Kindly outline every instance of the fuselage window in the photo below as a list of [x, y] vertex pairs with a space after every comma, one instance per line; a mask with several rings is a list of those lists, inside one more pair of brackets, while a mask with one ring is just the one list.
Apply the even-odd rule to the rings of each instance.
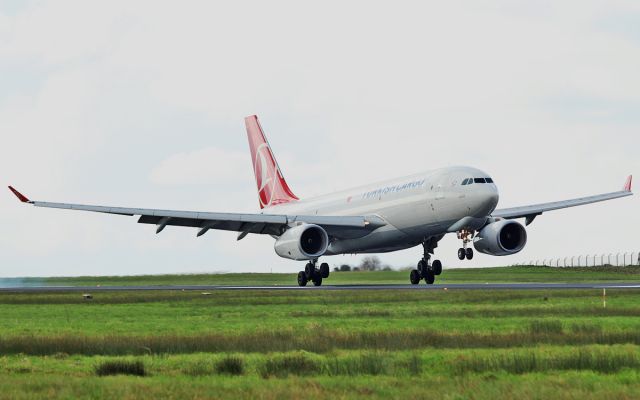
[[474, 182], [477, 183], [485, 183], [485, 179], [483, 178], [474, 178]]

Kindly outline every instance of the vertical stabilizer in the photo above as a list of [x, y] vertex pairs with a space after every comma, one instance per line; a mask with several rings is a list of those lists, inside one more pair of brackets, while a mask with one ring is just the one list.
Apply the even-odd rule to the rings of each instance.
[[245, 122], [249, 143], [258, 192], [260, 207], [264, 208], [293, 201], [298, 200], [289, 187], [282, 174], [268, 142], [261, 127], [256, 115], [245, 117]]
[[623, 189], [624, 191], [631, 192], [632, 190], [632, 175], [629, 175], [626, 180]]

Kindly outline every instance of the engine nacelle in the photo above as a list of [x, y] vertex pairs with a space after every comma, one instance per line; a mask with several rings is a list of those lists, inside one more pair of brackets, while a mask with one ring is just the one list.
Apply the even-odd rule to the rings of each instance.
[[274, 247], [276, 253], [281, 257], [300, 261], [314, 259], [319, 257], [325, 253], [329, 244], [328, 235], [324, 229], [318, 225], [308, 224], [302, 224], [291, 228], [284, 232], [276, 241]]
[[482, 253], [497, 256], [503, 256], [517, 253], [523, 249], [527, 241], [527, 234], [525, 228], [518, 222], [511, 220], [499, 220], [488, 225], [481, 229], [474, 239], [474, 246], [476, 250]]

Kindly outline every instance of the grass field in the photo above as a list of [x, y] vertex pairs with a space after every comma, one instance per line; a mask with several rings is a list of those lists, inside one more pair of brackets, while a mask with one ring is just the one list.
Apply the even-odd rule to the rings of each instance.
[[[437, 277], [437, 283], [506, 282], [609, 282], [640, 281], [640, 266], [618, 267], [585, 267], [557, 268], [538, 266], [508, 267], [452, 269], [444, 270], [441, 276]], [[77, 286], [116, 285], [296, 285], [296, 274], [276, 273], [235, 273], [228, 274], [151, 275], [129, 276], [27, 278], [0, 278], [0, 286], [25, 285], [73, 285]], [[330, 277], [324, 284], [408, 284], [409, 271], [377, 271], [375, 272], [332, 272]]]
[[[80, 293], [0, 293], [0, 398], [267, 398], [417, 398], [622, 399], [638, 398], [640, 391], [640, 290], [630, 289], [607, 290], [606, 308], [600, 290], [449, 290], [429, 291], [397, 290], [347, 291], [215, 291], [208, 296], [196, 291], [96, 292], [92, 300], [84, 300]], [[577, 270], [521, 268], [445, 271], [447, 278], [458, 282], [497, 281], [553, 282], [589, 281], [637, 281], [638, 269]], [[223, 275], [117, 278], [73, 278], [56, 284], [244, 284], [264, 277], [279, 285], [291, 275]], [[393, 282], [407, 273], [334, 273], [331, 278], [337, 281]]]

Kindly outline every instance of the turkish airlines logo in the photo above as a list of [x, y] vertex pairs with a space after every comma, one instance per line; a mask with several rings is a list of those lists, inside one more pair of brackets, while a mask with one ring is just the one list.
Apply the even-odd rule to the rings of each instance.
[[271, 156], [269, 147], [266, 143], [262, 143], [256, 150], [255, 162], [254, 169], [256, 176], [258, 188], [259, 200], [262, 207], [266, 207], [271, 204], [275, 192], [276, 176], [276, 168]]

